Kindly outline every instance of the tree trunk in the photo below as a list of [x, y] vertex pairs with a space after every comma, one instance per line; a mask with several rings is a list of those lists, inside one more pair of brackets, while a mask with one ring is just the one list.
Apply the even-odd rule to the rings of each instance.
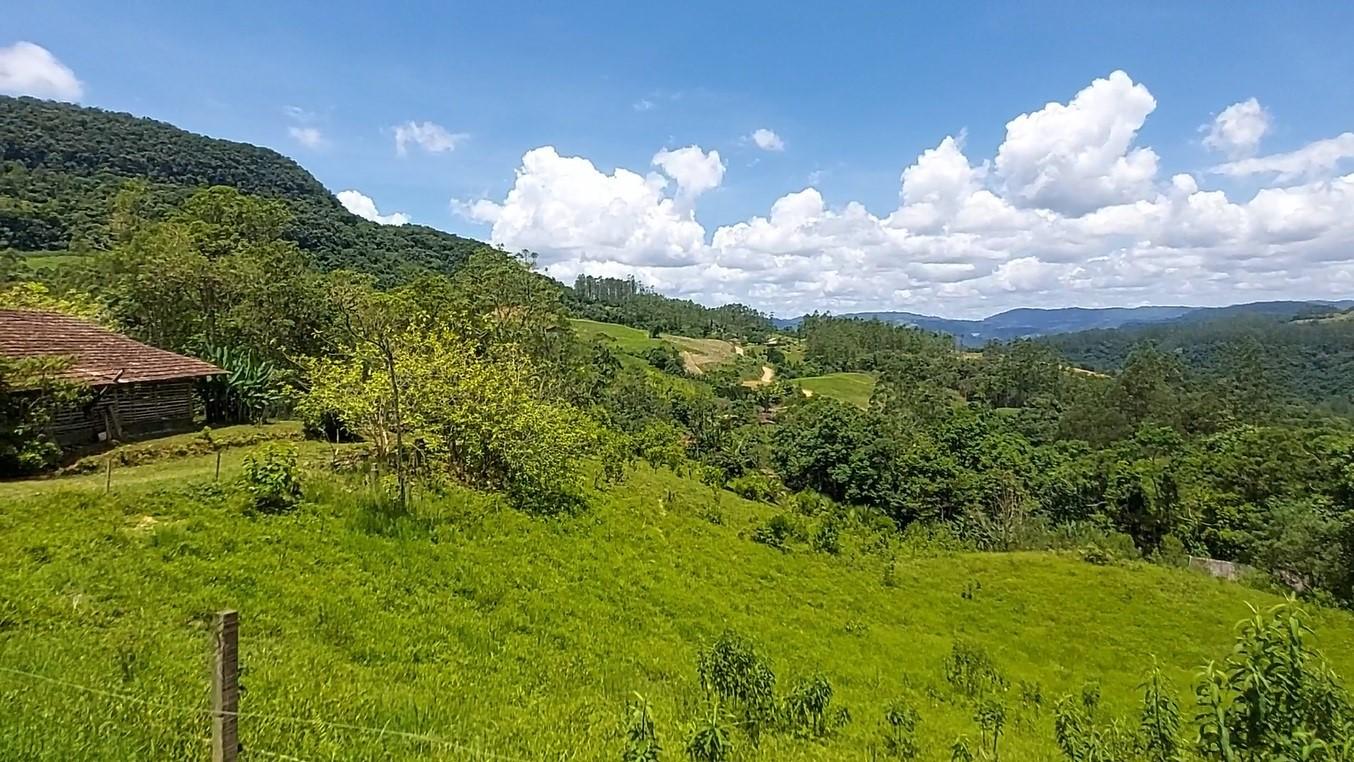
[[392, 388], [392, 411], [396, 438], [395, 455], [395, 463], [399, 493], [399, 502], [402, 509], [407, 507], [407, 480], [403, 460], [402, 419], [400, 409], [400, 397], [394, 360], [393, 348], [386, 344], [381, 347]]

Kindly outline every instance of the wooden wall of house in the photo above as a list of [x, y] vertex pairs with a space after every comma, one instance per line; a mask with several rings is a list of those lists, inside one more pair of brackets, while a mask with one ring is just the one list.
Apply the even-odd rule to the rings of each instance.
[[159, 382], [124, 384], [98, 388], [92, 391], [93, 396], [82, 404], [56, 411], [51, 433], [63, 446], [99, 442], [103, 433], [110, 439], [125, 439], [157, 434], [192, 430], [194, 422], [194, 382], [190, 380], [173, 380]]

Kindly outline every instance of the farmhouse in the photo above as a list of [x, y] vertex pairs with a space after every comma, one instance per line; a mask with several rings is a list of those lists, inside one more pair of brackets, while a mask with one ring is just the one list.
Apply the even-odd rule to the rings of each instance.
[[51, 434], [63, 446], [189, 430], [193, 426], [195, 380], [223, 373], [220, 368], [200, 360], [148, 346], [84, 320], [57, 313], [18, 309], [0, 309], [0, 356], [15, 359], [43, 357], [62, 357], [70, 363], [60, 371], [62, 377], [91, 389], [81, 402], [57, 411]]

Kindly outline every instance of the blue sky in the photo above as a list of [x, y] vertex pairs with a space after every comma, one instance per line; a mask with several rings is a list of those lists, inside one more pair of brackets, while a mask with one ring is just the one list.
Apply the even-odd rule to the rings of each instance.
[[[295, 158], [334, 191], [357, 190], [387, 215], [539, 252], [553, 275], [633, 273], [666, 290], [710, 302], [737, 299], [783, 313], [806, 309], [898, 308], [971, 315], [1017, 305], [1217, 303], [1289, 296], [1352, 296], [1347, 225], [1330, 215], [1281, 230], [1293, 214], [1343, 210], [1351, 168], [1339, 137], [1354, 126], [1353, 6], [1197, 3], [839, 4], [812, 9], [767, 3], [388, 4], [314, 3], [45, 3], [7, 8], [0, 49], [22, 41], [39, 46], [79, 81], [78, 91], [38, 93], [153, 117], [205, 134], [266, 145]], [[1099, 80], [1077, 113], [1032, 123], [1024, 147], [1007, 132], [1012, 119], [1073, 100]], [[911, 208], [900, 196], [900, 175], [928, 150], [940, 149], [935, 166], [916, 173]], [[396, 150], [396, 127], [413, 122], [449, 137]], [[1206, 140], [1225, 108], [1252, 100], [1222, 138]], [[781, 150], [760, 149], [751, 135], [759, 129], [776, 133]], [[655, 165], [657, 153], [690, 146], [699, 149]], [[1218, 171], [1223, 164], [1274, 156], [1281, 159]], [[524, 153], [552, 146], [527, 170]], [[26, 80], [10, 72], [8, 91], [22, 91]], [[1202, 221], [1183, 213], [1198, 206], [1214, 216]], [[617, 178], [617, 168], [643, 179], [638, 185]]]

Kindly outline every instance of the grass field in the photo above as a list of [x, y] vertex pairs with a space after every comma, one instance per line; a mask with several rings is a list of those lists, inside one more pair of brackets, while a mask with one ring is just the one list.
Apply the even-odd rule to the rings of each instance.
[[614, 345], [620, 351], [631, 354], [641, 355], [651, 348], [660, 344], [659, 340], [651, 338], [646, 331], [617, 324], [581, 319], [569, 319], [578, 334], [585, 339], [599, 338]]
[[[905, 543], [890, 572], [883, 553], [866, 550], [867, 533], [845, 532], [841, 555], [818, 554], [799, 544], [786, 553], [746, 539], [775, 510], [661, 471], [639, 468], [623, 486], [593, 495], [591, 510], [576, 516], [541, 520], [508, 508], [493, 496], [458, 489], [416, 502], [414, 518], [379, 519], [342, 477], [311, 471], [304, 506], [288, 516], [246, 516], [230, 483], [215, 485], [200, 458], [158, 464], [104, 496], [101, 481], [81, 477], [32, 483], [23, 498], [9, 485], [0, 509], [0, 759], [185, 759], [205, 756], [210, 613], [227, 606], [241, 611], [243, 759], [619, 759], [625, 701], [636, 691], [650, 700], [666, 759], [679, 759], [689, 724], [700, 712], [696, 650], [729, 627], [757, 640], [769, 656], [783, 690], [799, 677], [822, 672], [855, 719], [825, 742], [770, 734], [755, 753], [744, 742], [736, 759], [787, 760], [865, 759], [878, 738], [884, 704], [905, 697], [921, 713], [922, 759], [944, 760], [956, 735], [978, 736], [970, 708], [947, 695], [942, 662], [961, 638], [985, 648], [1011, 681], [1039, 683], [1047, 705], [1011, 715], [1003, 743], [1003, 760], [1053, 760], [1052, 700], [1098, 679], [1111, 711], [1130, 711], [1148, 654], [1159, 656], [1189, 715], [1188, 687], [1194, 668], [1229, 649], [1233, 623], [1274, 597], [1200, 575], [1141, 564], [1096, 567], [1069, 555], [937, 553]], [[1354, 674], [1354, 622], [1347, 614], [1318, 610], [1314, 621], [1321, 645], [1345, 675]], [[323, 445], [308, 455], [322, 463]]]
[[[0, 481], [0, 501], [10, 500], [58, 489], [104, 489], [107, 484], [119, 487], [172, 484], [191, 479], [215, 478], [216, 455], [208, 449], [200, 433], [194, 432], [127, 444], [108, 451], [86, 456], [67, 468], [78, 473], [58, 478]], [[300, 440], [301, 428], [299, 422], [287, 421], [260, 426], [244, 425], [220, 428], [213, 432], [213, 438], [222, 450], [221, 466], [223, 479], [235, 478], [249, 446], [265, 440]], [[328, 462], [332, 456], [332, 449], [325, 442], [298, 442], [301, 458], [316, 464]], [[110, 478], [104, 467], [110, 458], [114, 464]]]
[[86, 259], [88, 255], [80, 254], [73, 254], [66, 252], [22, 252], [23, 261], [34, 269], [39, 271], [56, 269], [78, 263]]
[[826, 375], [793, 379], [792, 383], [813, 394], [835, 399], [861, 407], [867, 407], [876, 384], [876, 378], [868, 373], [848, 372], [841, 372]]
[[571, 323], [580, 336], [586, 339], [600, 338], [613, 344], [619, 351], [639, 357], [653, 347], [665, 342], [674, 346], [680, 351], [689, 372], [698, 374], [707, 368], [733, 359], [737, 353], [733, 343], [717, 339], [701, 339], [662, 333], [660, 339], [654, 339], [645, 331], [617, 324], [581, 319], [569, 319]]

